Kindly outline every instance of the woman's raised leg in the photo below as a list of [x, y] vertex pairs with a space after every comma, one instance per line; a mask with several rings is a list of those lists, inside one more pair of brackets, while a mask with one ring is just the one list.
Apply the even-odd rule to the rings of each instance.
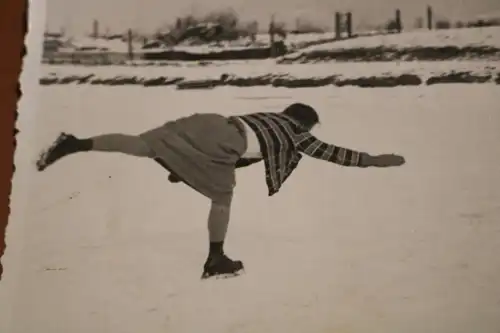
[[144, 140], [139, 136], [123, 134], [105, 134], [84, 139], [80, 139], [70, 134], [62, 133], [47, 150], [42, 153], [37, 163], [37, 170], [42, 171], [57, 161], [66, 156], [81, 152], [95, 151], [106, 152], [115, 152], [140, 157], [145, 157], [154, 158], [154, 152], [148, 146]]

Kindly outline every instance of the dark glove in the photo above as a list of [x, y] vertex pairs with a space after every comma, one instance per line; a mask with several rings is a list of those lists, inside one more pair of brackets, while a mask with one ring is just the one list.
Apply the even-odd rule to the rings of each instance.
[[173, 183], [177, 183], [182, 181], [182, 179], [178, 176], [175, 174], [172, 173], [168, 176], [168, 180]]
[[361, 167], [387, 167], [400, 166], [406, 163], [405, 158], [399, 155], [393, 154], [385, 154], [377, 155], [373, 156], [366, 153], [363, 153], [361, 157]]
[[406, 163], [405, 158], [402, 156], [394, 154], [380, 154], [382, 155], [373, 156], [372, 159], [372, 166], [379, 167], [389, 167], [400, 166]]

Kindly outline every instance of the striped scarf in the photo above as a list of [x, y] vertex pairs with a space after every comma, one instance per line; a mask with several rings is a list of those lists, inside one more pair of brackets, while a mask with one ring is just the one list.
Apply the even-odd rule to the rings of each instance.
[[[303, 129], [300, 124], [293, 119], [282, 113], [252, 113], [236, 117], [247, 123], [251, 129], [255, 132], [259, 142], [265, 164], [266, 178], [266, 182], [269, 190], [268, 195], [271, 196], [278, 192], [283, 184], [295, 169], [301, 160], [303, 153], [312, 157], [335, 163], [344, 166], [356, 166], [361, 167], [360, 160], [361, 152], [359, 152], [323, 142], [313, 136], [310, 132]], [[255, 162], [246, 163], [240, 160], [241, 165], [248, 165]]]

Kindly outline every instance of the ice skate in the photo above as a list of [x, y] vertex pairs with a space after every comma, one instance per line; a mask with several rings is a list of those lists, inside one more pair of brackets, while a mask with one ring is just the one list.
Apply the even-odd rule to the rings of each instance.
[[42, 171], [54, 163], [61, 158], [78, 151], [78, 139], [72, 135], [64, 133], [61, 133], [59, 136], [48, 149], [41, 154], [36, 164], [38, 171]]
[[234, 261], [229, 258], [225, 255], [209, 256], [209, 257], [205, 263], [203, 273], [201, 279], [207, 279], [213, 277], [218, 279], [223, 278], [229, 278], [238, 276], [244, 271], [244, 267], [242, 262], [238, 260]]

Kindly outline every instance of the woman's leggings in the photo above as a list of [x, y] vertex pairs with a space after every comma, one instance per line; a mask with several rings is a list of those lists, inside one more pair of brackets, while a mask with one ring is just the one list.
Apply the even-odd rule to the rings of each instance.
[[132, 135], [120, 134], [106, 134], [89, 138], [92, 142], [92, 151], [111, 152], [117, 152], [125, 154], [139, 157], [143, 157], [154, 158], [154, 153], [147, 144], [141, 137]]

